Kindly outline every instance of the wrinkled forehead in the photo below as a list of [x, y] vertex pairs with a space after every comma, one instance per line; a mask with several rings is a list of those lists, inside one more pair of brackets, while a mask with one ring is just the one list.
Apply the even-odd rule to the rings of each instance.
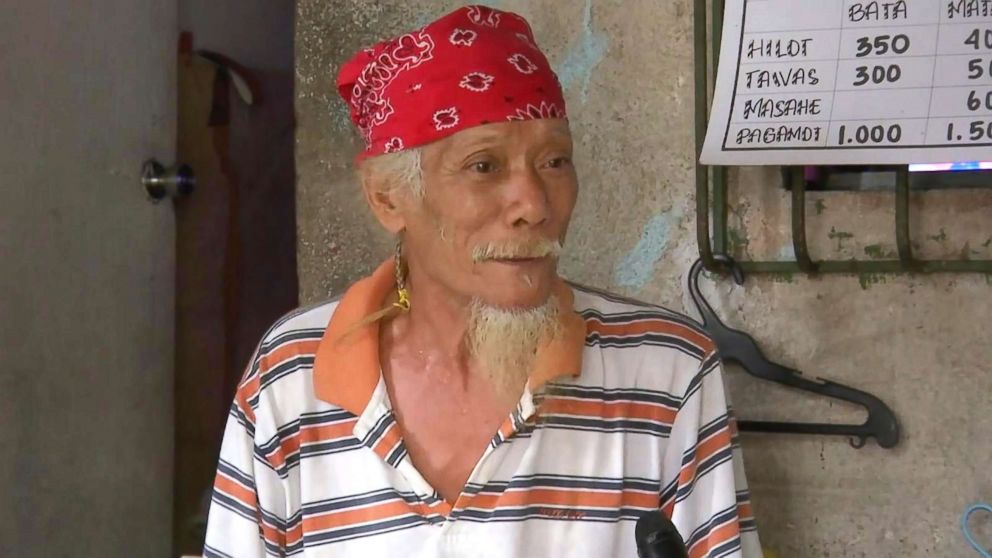
[[489, 147], [499, 147], [525, 150], [532, 147], [538, 147], [546, 144], [571, 145], [571, 135], [568, 120], [560, 119], [546, 119], [504, 122], [485, 124], [462, 130], [425, 147], [432, 151], [445, 151]]

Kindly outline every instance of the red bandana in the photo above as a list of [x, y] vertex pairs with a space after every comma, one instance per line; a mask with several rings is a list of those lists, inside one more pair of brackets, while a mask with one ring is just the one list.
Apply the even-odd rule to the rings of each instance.
[[536, 44], [529, 23], [519, 15], [482, 6], [468, 6], [457, 10], [417, 31], [377, 44], [360, 52], [342, 67], [338, 76], [338, 90], [349, 106], [352, 119], [367, 144], [359, 159], [427, 144], [467, 128], [489, 123], [542, 118], [566, 118], [565, 105], [559, 81]]

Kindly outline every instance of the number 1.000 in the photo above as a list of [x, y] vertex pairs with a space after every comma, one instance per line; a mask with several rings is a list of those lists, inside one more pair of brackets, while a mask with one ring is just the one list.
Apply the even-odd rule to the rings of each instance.
[[855, 131], [853, 137], [847, 137], [846, 132], [846, 125], [839, 126], [838, 143], [841, 145], [854, 142], [859, 144], [874, 143], [881, 143], [886, 140], [889, 143], [898, 143], [901, 139], [901, 126], [896, 123], [887, 127], [882, 125], [869, 126], [865, 125], [858, 126]]

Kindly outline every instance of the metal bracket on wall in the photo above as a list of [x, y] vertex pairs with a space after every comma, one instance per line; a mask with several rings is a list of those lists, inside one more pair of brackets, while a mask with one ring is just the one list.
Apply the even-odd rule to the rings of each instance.
[[[694, 36], [694, 57], [696, 166], [695, 171], [697, 227], [697, 238], [700, 257], [707, 271], [720, 271], [722, 267], [713, 254], [733, 255], [742, 270], [749, 273], [858, 273], [955, 272], [992, 274], [992, 260], [922, 260], [913, 256], [909, 222], [909, 167], [897, 168], [895, 187], [895, 231], [898, 260], [812, 260], [806, 238], [805, 185], [802, 167], [782, 167], [783, 184], [791, 193], [791, 216], [792, 242], [796, 259], [791, 261], [761, 261], [738, 259], [737, 255], [729, 254], [728, 235], [727, 166], [702, 166], [698, 161], [707, 127], [709, 103], [712, 93], [711, 82], [715, 81], [723, 26], [724, 0], [713, 0], [709, 34], [707, 28], [707, 0], [694, 0], [693, 32]], [[713, 70], [709, 71], [711, 58]]]

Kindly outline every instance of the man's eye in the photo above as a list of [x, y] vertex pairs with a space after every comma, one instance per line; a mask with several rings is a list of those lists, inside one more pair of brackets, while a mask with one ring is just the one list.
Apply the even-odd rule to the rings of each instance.
[[478, 161], [470, 165], [470, 169], [476, 172], [486, 174], [490, 173], [495, 171], [495, 164], [489, 161]]
[[561, 156], [563, 157], [556, 157], [549, 160], [546, 164], [549, 168], [553, 168], [555, 169], [564, 167], [568, 165], [571, 161], [569, 157]]

